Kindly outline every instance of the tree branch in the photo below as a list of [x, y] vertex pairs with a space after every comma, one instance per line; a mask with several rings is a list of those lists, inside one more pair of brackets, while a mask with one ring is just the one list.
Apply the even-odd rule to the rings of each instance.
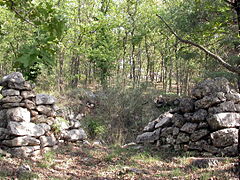
[[34, 24], [27, 19], [22, 16], [14, 7], [14, 2], [11, 0], [10, 0], [11, 4], [11, 5], [10, 9], [20, 18], [24, 21], [27, 22], [27, 23], [32, 25], [35, 26], [35, 24]]
[[208, 54], [208, 55], [212, 57], [216, 60], [224, 67], [230, 71], [236, 73], [240, 75], [240, 68], [232, 66], [232, 65], [228, 63], [222, 58], [216, 54], [213, 53], [204, 47], [203, 46], [191, 41], [183, 39], [179, 36], [178, 35], [167, 23], [160, 15], [157, 15], [157, 17], [161, 19], [161, 20], [166, 26], [169, 30], [179, 41], [183, 43], [192, 45], [192, 46], [196, 47], [201, 50]]

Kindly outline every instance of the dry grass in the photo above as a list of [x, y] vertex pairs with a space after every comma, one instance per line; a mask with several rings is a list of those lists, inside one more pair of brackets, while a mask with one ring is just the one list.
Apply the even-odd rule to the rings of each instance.
[[210, 168], [201, 168], [191, 167], [190, 164], [192, 157], [188, 154], [164, 151], [153, 149], [144, 149], [140, 150], [130, 149], [123, 149], [119, 147], [94, 147], [81, 144], [68, 144], [60, 147], [56, 151], [46, 154], [42, 160], [37, 160], [13, 158], [1, 157], [0, 166], [0, 179], [12, 179], [17, 178], [16, 170], [23, 163], [31, 166], [32, 170], [29, 176], [17, 177], [21, 179], [88, 179], [92, 180], [111, 179], [135, 179], [137, 180], [142, 179], [146, 180], [169, 179], [200, 179], [204, 180], [211, 179], [221, 180], [238, 179], [237, 175], [235, 171], [234, 163], [236, 164], [237, 159], [231, 158], [225, 158], [218, 167]]

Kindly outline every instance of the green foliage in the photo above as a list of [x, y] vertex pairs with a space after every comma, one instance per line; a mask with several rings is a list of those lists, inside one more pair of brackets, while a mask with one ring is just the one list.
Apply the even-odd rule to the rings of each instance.
[[55, 157], [56, 157], [56, 153], [53, 151], [49, 151], [43, 154], [43, 159], [39, 162], [38, 166], [43, 168], [47, 168], [51, 167], [54, 163]]

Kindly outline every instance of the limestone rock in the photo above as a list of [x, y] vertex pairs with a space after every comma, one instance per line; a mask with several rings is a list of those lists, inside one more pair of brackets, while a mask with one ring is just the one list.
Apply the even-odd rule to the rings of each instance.
[[180, 132], [178, 136], [177, 135], [176, 143], [178, 144], [185, 143], [189, 142], [190, 139], [188, 135], [185, 133]]
[[16, 157], [27, 157], [31, 156], [34, 152], [35, 151], [40, 149], [40, 146], [23, 146], [21, 147], [11, 148], [11, 154]]
[[208, 112], [207, 111], [203, 109], [200, 109], [194, 113], [192, 117], [192, 122], [200, 122], [205, 121], [208, 114]]
[[3, 97], [10, 96], [19, 96], [20, 95], [20, 91], [12, 89], [5, 89], [1, 91]]
[[30, 122], [30, 113], [26, 108], [18, 107], [16, 108], [14, 108], [8, 109], [6, 113], [7, 113], [7, 119], [10, 121], [19, 121], [19, 122], [21, 121]]
[[55, 98], [52, 96], [45, 94], [37, 94], [36, 97], [36, 105], [50, 105], [55, 103]]
[[212, 140], [213, 145], [217, 147], [223, 147], [230, 146], [234, 144], [238, 143], [238, 129], [234, 128], [228, 128], [220, 130], [219, 130], [212, 133], [211, 134], [210, 136]]
[[240, 104], [234, 104], [234, 102], [232, 101], [227, 101], [222, 103], [217, 107], [215, 107], [209, 108], [209, 113], [214, 114], [224, 112], [240, 112]]
[[208, 118], [207, 121], [210, 126], [213, 130], [215, 130], [231, 127], [239, 127], [240, 125], [240, 113], [217, 113], [219, 114], [215, 114]]
[[227, 156], [235, 156], [239, 155], [238, 152], [238, 144], [234, 144], [231, 146], [226, 147], [223, 149], [223, 153]]
[[156, 129], [161, 127], [162, 128], [170, 125], [172, 123], [171, 119], [172, 121], [172, 114], [168, 116], [163, 118], [159, 119], [159, 121], [155, 126]]
[[70, 128], [72, 129], [76, 129], [81, 127], [81, 123], [77, 120], [71, 120], [70, 123]]
[[30, 136], [37, 137], [41, 136], [45, 133], [44, 129], [40, 126], [30, 122], [20, 122], [10, 121], [8, 124], [9, 133], [13, 135], [20, 136]]
[[38, 107], [36, 108], [38, 112], [40, 112], [42, 114], [47, 115], [51, 113], [52, 109], [50, 106], [42, 105], [38, 105], [40, 106], [36, 106]]
[[188, 112], [192, 112], [194, 109], [194, 103], [193, 99], [189, 98], [184, 98], [180, 100], [180, 104], [179, 105], [181, 112], [185, 113]]
[[13, 89], [22, 90], [32, 90], [33, 87], [32, 87], [30, 83], [25, 81], [25, 82], [18, 83], [12, 82], [8, 82], [8, 87]]
[[68, 141], [74, 142], [75, 141], [83, 140], [87, 138], [87, 136], [85, 132], [81, 127], [80, 129], [78, 129], [66, 130], [64, 134], [63, 135], [63, 139], [67, 140]]
[[0, 86], [6, 86], [8, 82], [19, 83], [21, 83], [25, 81], [23, 77], [22, 73], [18, 72], [14, 72], [10, 74], [3, 77], [3, 78], [0, 82]]
[[21, 94], [21, 96], [25, 99], [33, 98], [37, 96], [36, 95], [34, 91], [22, 91]]
[[197, 141], [210, 133], [209, 132], [207, 129], [201, 129], [199, 130], [198, 130], [192, 133], [190, 137], [191, 141]]
[[153, 132], [146, 132], [138, 136], [137, 135], [136, 142], [139, 143], [144, 143], [153, 142], [159, 139], [160, 134], [161, 130], [162, 129], [158, 129]]
[[20, 136], [22, 137], [17, 137], [13, 139], [9, 140], [5, 140], [1, 143], [3, 144], [10, 147], [23, 146], [31, 146], [40, 145], [40, 141], [38, 139], [28, 136]]
[[3, 109], [4, 110], [0, 110], [0, 127], [5, 128], [7, 127], [7, 115], [6, 114], [7, 110]]
[[50, 147], [56, 145], [57, 143], [57, 141], [55, 137], [53, 136], [55, 135], [50, 135], [52, 136], [42, 136], [40, 137], [41, 147], [45, 147], [50, 146]]
[[181, 128], [184, 124], [186, 121], [182, 115], [178, 114], [174, 114], [172, 118], [172, 122], [173, 122], [175, 127]]
[[2, 106], [2, 108], [7, 109], [18, 107], [24, 107], [25, 105], [25, 103], [4, 103]]
[[8, 134], [8, 130], [4, 128], [0, 128], [0, 140], [4, 140]]
[[229, 92], [231, 93], [227, 93], [225, 96], [227, 100], [227, 101], [231, 101], [235, 103], [239, 103], [240, 101], [240, 94], [236, 92]]
[[50, 125], [49, 125], [46, 123], [41, 123], [37, 125], [41, 126], [45, 131], [45, 132], [49, 132], [51, 129]]
[[213, 93], [212, 95], [203, 97], [202, 99], [196, 101], [195, 104], [195, 108], [198, 109], [205, 109], [217, 104], [218, 104], [226, 100], [225, 97], [224, 93], [220, 92], [216, 92], [218, 93]]
[[36, 107], [35, 103], [32, 101], [28, 99], [24, 99], [23, 102], [25, 105], [25, 107], [29, 109], [30, 110], [37, 108]]
[[171, 127], [165, 127], [167, 128], [163, 128], [161, 131], [161, 135], [159, 136], [163, 137], [166, 137], [173, 134], [173, 129], [175, 128]]
[[147, 126], [144, 127], [143, 132], [150, 132], [154, 130], [155, 128], [155, 126], [157, 122], [155, 119], [155, 121], [149, 122]]
[[220, 77], [219, 77], [212, 79], [208, 79], [198, 84], [192, 91], [192, 95], [197, 98], [200, 99], [214, 92], [219, 92], [228, 93], [230, 92], [230, 88], [229, 84], [230, 84], [226, 78]]
[[184, 132], [186, 132], [190, 134], [194, 132], [198, 125], [199, 124], [193, 123], [191, 123], [187, 122], [189, 123], [185, 123], [180, 130]]
[[20, 103], [22, 101], [22, 97], [20, 96], [9, 96], [2, 98], [0, 101], [0, 103], [3, 103], [1, 104], [6, 103]]

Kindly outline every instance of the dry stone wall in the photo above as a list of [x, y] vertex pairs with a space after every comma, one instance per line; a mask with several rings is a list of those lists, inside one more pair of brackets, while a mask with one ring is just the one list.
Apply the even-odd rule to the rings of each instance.
[[143, 133], [136, 138], [137, 143], [156, 143], [158, 147], [172, 148], [176, 150], [194, 150], [202, 152], [207, 152], [216, 155], [235, 156], [237, 155], [238, 137], [238, 133], [240, 125], [240, 94], [230, 88], [229, 82], [224, 78], [207, 79], [196, 86], [192, 91], [192, 98], [183, 98], [181, 99], [178, 107], [161, 115], [155, 120], [151, 122], [143, 129]]
[[33, 90], [34, 87], [29, 82], [25, 81], [22, 74], [18, 72], [15, 72], [4, 77], [0, 82], [2, 98], [0, 100], [0, 147], [6, 150], [15, 156], [31, 156], [38, 155], [52, 148], [56, 147], [60, 140], [73, 141], [83, 140], [87, 138], [86, 134], [82, 128], [80, 122], [76, 119], [66, 120], [61, 117], [58, 112], [59, 108], [55, 104], [55, 97], [45, 94], [36, 94]]

